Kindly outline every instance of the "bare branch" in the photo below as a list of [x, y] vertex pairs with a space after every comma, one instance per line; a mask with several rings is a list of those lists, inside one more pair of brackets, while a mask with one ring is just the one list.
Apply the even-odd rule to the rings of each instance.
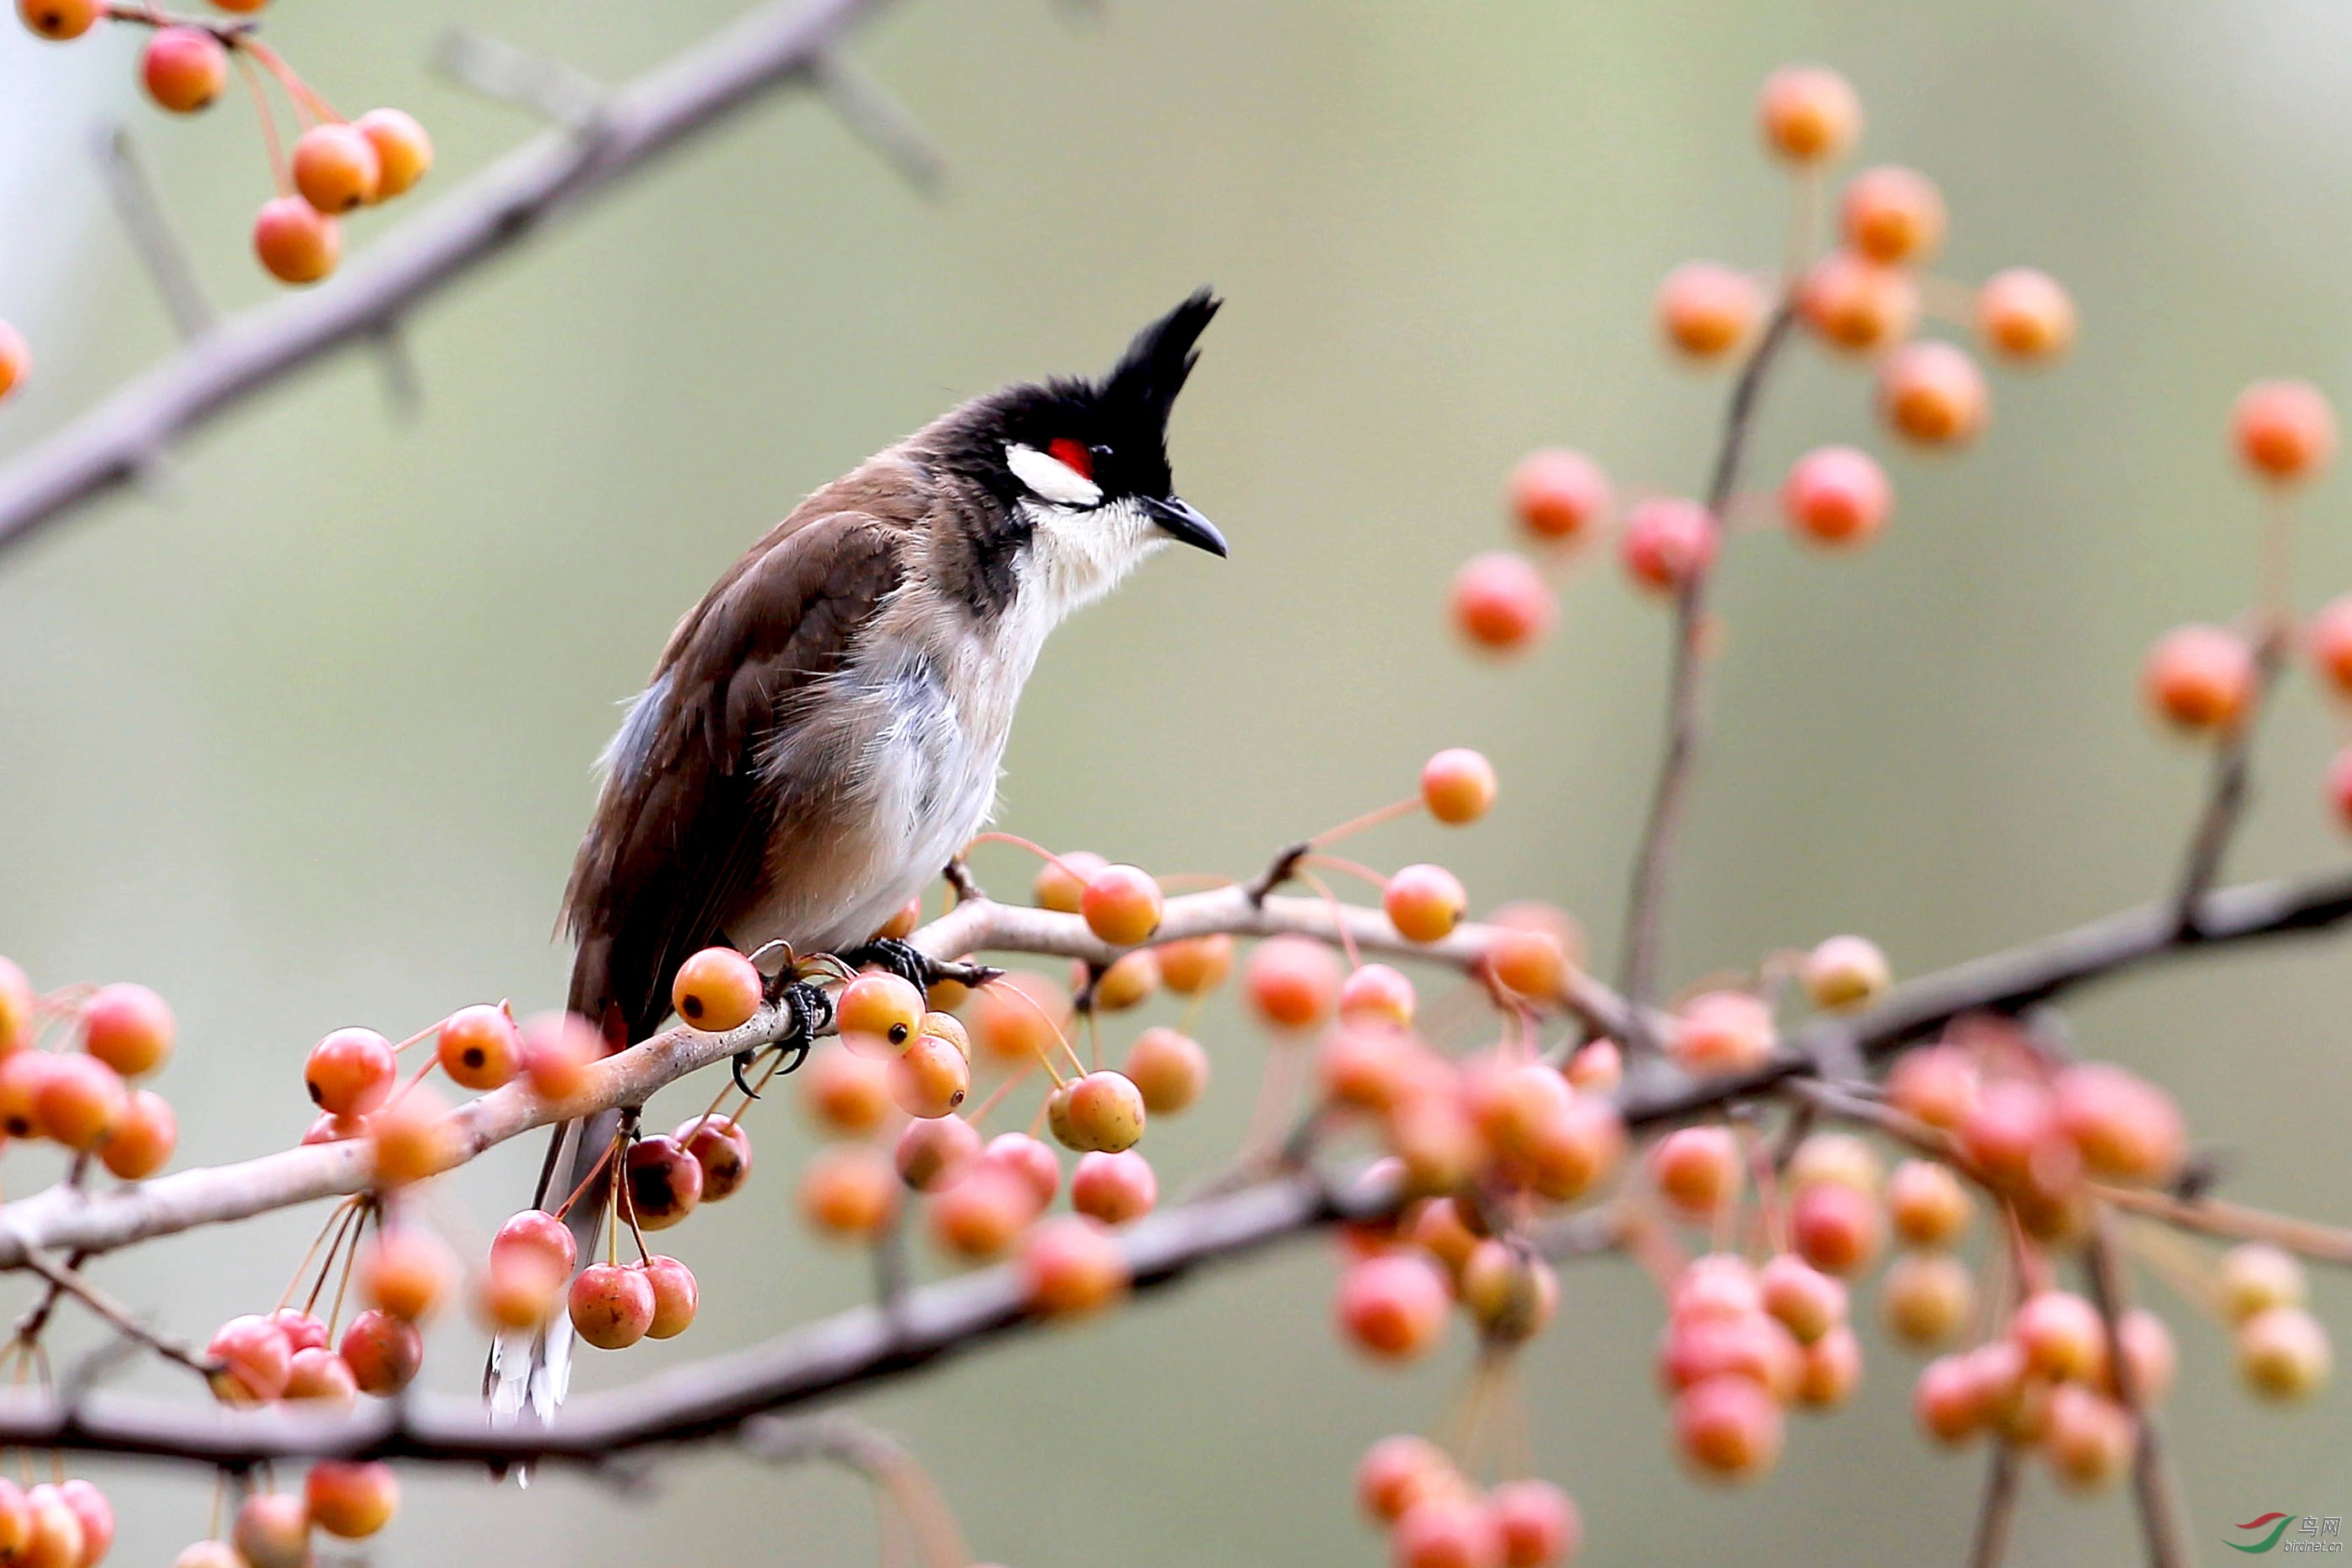
[[204, 289], [184, 248], [171, 224], [136, 145], [127, 130], [117, 124], [99, 136], [96, 150], [111, 199], [132, 244], [183, 339], [201, 339], [215, 326], [218, 314]]
[[2111, 1352], [2112, 1374], [2123, 1404], [2133, 1415], [2136, 1436], [2133, 1472], [2135, 1499], [2141, 1520], [2150, 1568], [2186, 1568], [2190, 1562], [2178, 1485], [2168, 1471], [2156, 1414], [2137, 1383], [2137, 1372], [2130, 1357], [2123, 1352], [2120, 1322], [2128, 1307], [2127, 1282], [2113, 1231], [2113, 1217], [2101, 1210], [2086, 1251], [2091, 1296], [2100, 1313]]
[[2004, 1560], [2017, 1506], [2020, 1471], [2016, 1447], [2005, 1441], [1994, 1442], [1969, 1553], [1969, 1568], [2000, 1568]]
[[544, 224], [807, 71], [884, 0], [774, 0], [606, 98], [592, 137], [560, 129], [543, 135], [483, 171], [354, 258], [341, 277], [320, 288], [240, 313], [0, 470], [0, 550], [22, 542], [76, 506], [130, 481], [172, 441], [323, 355], [396, 323], [449, 283], [505, 251]]
[[[1703, 676], [1707, 658], [1706, 596], [1711, 573], [1702, 568], [1686, 578], [1675, 600], [1665, 748], [1632, 875], [1621, 964], [1621, 989], [1636, 1009], [1655, 1002], [1664, 900], [1677, 833], [1704, 721]], [[1794, 291], [1780, 302], [1733, 385], [1706, 501], [1718, 535], [1737, 483], [1760, 394], [1770, 369], [1795, 324]], [[1654, 1045], [1646, 1030], [1628, 1041], [1629, 1047]]]
[[947, 176], [946, 160], [913, 116], [881, 84], [836, 50], [820, 53], [811, 68], [812, 80], [827, 103], [853, 133], [885, 159], [919, 194], [935, 199], [943, 193]]

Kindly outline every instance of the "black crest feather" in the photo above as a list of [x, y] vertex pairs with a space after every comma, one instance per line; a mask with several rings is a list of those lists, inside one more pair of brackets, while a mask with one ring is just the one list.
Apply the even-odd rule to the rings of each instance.
[[1123, 356], [1099, 384], [1101, 401], [1118, 407], [1123, 416], [1146, 428], [1164, 428], [1172, 405], [1198, 359], [1196, 343], [1222, 303], [1210, 289], [1203, 287], [1135, 336]]

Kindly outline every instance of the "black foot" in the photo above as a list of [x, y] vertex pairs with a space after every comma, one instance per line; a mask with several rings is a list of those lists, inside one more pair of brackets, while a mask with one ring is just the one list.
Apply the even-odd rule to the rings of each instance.
[[[793, 977], [789, 970], [769, 981], [766, 998], [784, 1015], [789, 1026], [774, 1041], [775, 1047], [788, 1054], [777, 1072], [788, 1075], [803, 1065], [817, 1036], [832, 1025], [834, 1011], [830, 997], [821, 987]], [[740, 1053], [733, 1063], [737, 1086], [745, 1088], [743, 1074], [755, 1052]]]
[[851, 968], [880, 967], [926, 993], [939, 980], [949, 977], [943, 966], [905, 941], [898, 938], [881, 937], [837, 956]]

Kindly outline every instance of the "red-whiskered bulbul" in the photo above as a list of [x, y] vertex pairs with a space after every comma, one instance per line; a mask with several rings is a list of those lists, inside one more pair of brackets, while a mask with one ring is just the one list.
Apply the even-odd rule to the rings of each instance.
[[[1047, 635], [1066, 615], [1103, 595], [1145, 557], [1171, 540], [1224, 555], [1222, 534], [1173, 490], [1165, 445], [1167, 420], [1219, 301], [1203, 289], [1139, 333], [1107, 376], [1013, 385], [965, 403], [811, 495], [738, 560], [678, 625], [604, 757], [604, 782], [565, 892], [563, 923], [578, 946], [568, 1002], [617, 1048], [655, 1033], [670, 1011], [673, 976], [688, 956], [718, 942], [749, 952], [782, 941], [796, 954], [856, 954], [920, 968], [910, 950], [874, 951], [869, 939], [953, 860], [990, 817], [1015, 705]], [[569, 1219], [589, 1258], [606, 1207], [596, 1166], [620, 1121], [615, 1111], [560, 1129], [534, 1201], [551, 1207], [578, 1191]], [[494, 1348], [489, 1380], [494, 1413], [551, 1412], [568, 1383], [569, 1324], [560, 1316], [544, 1334]]]

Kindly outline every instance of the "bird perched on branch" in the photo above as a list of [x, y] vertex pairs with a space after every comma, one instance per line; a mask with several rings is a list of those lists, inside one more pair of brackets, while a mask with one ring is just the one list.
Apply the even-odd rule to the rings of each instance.
[[[717, 942], [882, 962], [923, 984], [921, 955], [869, 940], [955, 858], [990, 816], [1016, 701], [1051, 629], [1170, 541], [1225, 555], [1223, 535], [1173, 490], [1165, 443], [1168, 418], [1219, 301], [1204, 289], [1143, 330], [1103, 378], [1014, 384], [965, 403], [811, 495], [733, 564], [678, 625], [604, 756], [604, 782], [565, 892], [563, 923], [577, 945], [569, 1003], [616, 1049], [653, 1034], [670, 1012], [673, 978], [686, 958]], [[534, 1202], [549, 1207], [575, 1194], [569, 1217], [583, 1258], [593, 1256], [619, 1112], [559, 1128]], [[568, 1384], [570, 1325], [560, 1316], [546, 1331], [494, 1346], [488, 1382], [494, 1414], [551, 1413]], [[803, 1036], [820, 1024], [823, 993], [784, 988]]]

